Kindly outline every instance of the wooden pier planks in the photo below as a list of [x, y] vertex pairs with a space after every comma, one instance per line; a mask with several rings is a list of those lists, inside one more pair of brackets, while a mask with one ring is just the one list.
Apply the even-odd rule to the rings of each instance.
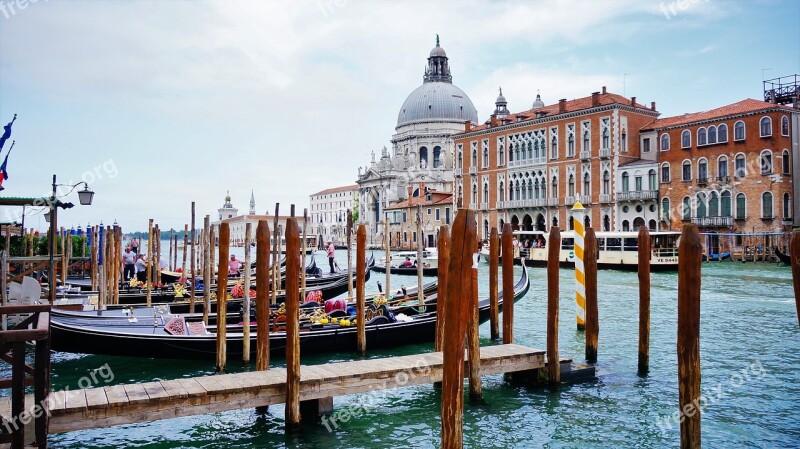
[[[286, 368], [276, 368], [266, 371], [255, 371], [121, 385], [79, 390], [53, 391], [46, 402], [51, 410], [50, 433], [57, 433], [150, 421], [284, 403], [286, 390]], [[441, 352], [319, 365], [302, 366], [300, 384], [300, 400], [308, 400], [437, 382], [442, 380], [443, 369]], [[481, 347], [481, 375], [487, 375], [536, 369], [545, 367], [544, 351], [513, 344]], [[0, 415], [7, 417], [12, 413], [9, 398], [1, 398], [0, 403]], [[32, 404], [32, 396], [26, 399]]]

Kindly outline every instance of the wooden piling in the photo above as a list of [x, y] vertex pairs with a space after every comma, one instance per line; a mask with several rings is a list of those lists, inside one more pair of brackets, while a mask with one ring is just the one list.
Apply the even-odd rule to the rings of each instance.
[[252, 224], [248, 221], [245, 226], [244, 253], [244, 270], [242, 274], [243, 284], [243, 357], [242, 361], [244, 365], [248, 365], [250, 361], [250, 288], [251, 240]]
[[210, 224], [210, 229], [209, 233], [210, 241], [210, 258], [209, 279], [209, 283], [213, 283], [215, 279], [215, 271], [214, 269], [216, 260], [217, 234], [218, 227], [213, 224]]
[[280, 250], [281, 240], [281, 234], [278, 229], [279, 207], [279, 203], [275, 203], [275, 211], [273, 219], [273, 238], [274, 242], [272, 250], [272, 275], [271, 280], [272, 284], [271, 293], [272, 291], [271, 304], [274, 305], [277, 303], [277, 292], [280, 288], [279, 281], [279, 272], [278, 255]]
[[482, 382], [480, 374], [480, 353], [479, 330], [478, 295], [478, 287], [477, 264], [475, 264], [471, 270], [470, 274], [471, 290], [468, 297], [470, 305], [470, 319], [468, 323], [467, 330], [468, 363], [469, 367], [469, 396], [472, 401], [482, 399]]
[[418, 290], [417, 288], [419, 305], [422, 306], [424, 303], [423, 272], [424, 267], [423, 262], [423, 244], [424, 246], [423, 237], [422, 212], [421, 205], [418, 203], [416, 214], [417, 244], [417, 280]]
[[293, 218], [288, 218], [286, 224], [286, 286], [285, 290], [286, 316], [286, 367], [287, 371], [285, 411], [285, 424], [287, 429], [296, 429], [300, 423], [300, 401], [299, 397], [300, 381], [299, 309], [299, 236], [297, 220]]
[[182, 266], [181, 271], [183, 279], [193, 283], [194, 279], [190, 279], [190, 278], [187, 272], [187, 264], [188, 242], [188, 224], [185, 224], [184, 227], [183, 237], [184, 245], [182, 255]]
[[[505, 223], [502, 232], [502, 284], [504, 293], [503, 314], [503, 330], [502, 332], [503, 344], [509, 344], [513, 343], [513, 311], [514, 303], [513, 299], [514, 285], [513, 262], [514, 249], [512, 240], [513, 238], [513, 229], [511, 223]], [[508, 295], [511, 295], [510, 300]]]
[[638, 239], [638, 269], [639, 291], [639, 331], [638, 354], [638, 370], [639, 374], [646, 374], [649, 370], [649, 352], [650, 330], [650, 265], [651, 243], [649, 231], [646, 226], [641, 226], [639, 230]]
[[677, 342], [679, 397], [679, 408], [682, 418], [680, 425], [681, 441], [680, 448], [685, 449], [701, 447], [701, 411], [695, 402], [700, 396], [701, 379], [699, 341], [700, 331], [700, 306], [702, 245], [697, 226], [693, 224], [686, 224], [683, 228], [679, 250], [678, 297], [678, 327]]
[[147, 273], [146, 292], [146, 303], [148, 307], [152, 306], [152, 272], [153, 258], [152, 254], [153, 244], [153, 219], [151, 218], [148, 222], [148, 248], [146, 269]]
[[115, 265], [117, 270], [115, 280], [115, 293], [114, 304], [119, 304], [119, 292], [120, 280], [124, 281], [122, 278], [124, 275], [122, 271], [123, 265], [122, 257], [122, 253], [123, 235], [121, 227], [117, 227], [116, 232], [117, 245], [116, 246], [117, 256], [117, 260]]
[[219, 238], [219, 261], [217, 291], [217, 338], [216, 342], [217, 368], [217, 372], [224, 372], [226, 364], [226, 326], [225, 326], [227, 315], [226, 305], [227, 301], [227, 280], [228, 276], [227, 261], [229, 257], [229, 250], [230, 232], [229, 223], [223, 222], [220, 225]]
[[[448, 272], [450, 256], [450, 238], [449, 227], [446, 225], [441, 225], [439, 230], [437, 250], [438, 248], [438, 263], [437, 302], [436, 332], [435, 347], [436, 352], [442, 351], [444, 336], [444, 327], [445, 311], [447, 303], [446, 298], [447, 297], [446, 290], [448, 279]], [[442, 384], [439, 381], [438, 385]]]
[[156, 260], [155, 271], [156, 269], [155, 278], [157, 283], [161, 285], [161, 268], [160, 264], [161, 258], [161, 235], [160, 228], [157, 224], [155, 227], [154, 246], [155, 244], [155, 256]]
[[256, 233], [256, 290], [257, 340], [256, 363], [256, 370], [267, 370], [269, 365], [269, 330], [270, 318], [269, 299], [270, 285], [269, 281], [270, 259], [270, 234], [268, 222], [263, 219], [258, 222]]
[[346, 236], [347, 246], [347, 265], [348, 287], [348, 298], [353, 298], [353, 288], [352, 265], [352, 244], [353, 224], [352, 215], [348, 210], [346, 218], [346, 230], [347, 238]]
[[800, 325], [800, 232], [794, 231], [791, 235], [789, 246], [789, 251], [792, 271], [793, 287], [798, 317], [798, 322]]
[[444, 334], [448, 336], [443, 343], [442, 418], [441, 449], [460, 449], [463, 445], [463, 384], [464, 354], [467, 323], [471, 316], [471, 301], [465, 300], [471, 296], [472, 287], [471, 272], [473, 263], [472, 256], [477, 245], [476, 220], [475, 212], [468, 209], [460, 209], [455, 218], [450, 246], [451, 250], [451, 257], [448, 264], [447, 297], [442, 299], [449, 304], [445, 307]]
[[389, 223], [388, 216], [384, 216], [384, 234], [386, 258], [385, 257], [386, 271], [385, 275], [386, 291], [386, 299], [389, 300], [391, 295], [391, 284], [390, 286], [391, 275], [390, 271], [391, 267], [390, 260], [391, 262], [390, 246]]
[[195, 309], [195, 294], [196, 284], [195, 280], [196, 272], [196, 248], [197, 244], [196, 239], [195, 207], [195, 202], [192, 200], [191, 205], [191, 265], [190, 269], [192, 277], [190, 292], [190, 313], [194, 313]]
[[171, 227], [169, 234], [169, 250], [168, 267], [171, 272], [175, 269], [173, 262], [173, 258], [174, 250], [173, 245], [174, 231]]
[[213, 267], [210, 255], [213, 247], [213, 242], [210, 238], [210, 216], [206, 215], [204, 218], [204, 229], [205, 241], [203, 257], [204, 262], [203, 265], [203, 301], [204, 305], [203, 310], [203, 321], [207, 326], [210, 310], [210, 303], [211, 285], [213, 277]]
[[589, 227], [585, 229], [584, 246], [585, 287], [586, 295], [586, 315], [585, 336], [586, 340], [585, 357], [587, 362], [594, 363], [597, 361], [597, 357], [599, 330], [599, 323], [597, 289], [597, 269], [598, 249], [596, 235], [593, 228]]
[[365, 317], [365, 283], [366, 247], [366, 226], [362, 224], [357, 228], [356, 245], [356, 274], [357, 278], [356, 283], [356, 305], [357, 309], [356, 313], [357, 319], [357, 343], [359, 352], [364, 356], [366, 352]]
[[[555, 385], [560, 384], [560, 363], [558, 349], [559, 292], [559, 258], [561, 243], [561, 236], [559, 226], [552, 226], [550, 232], [548, 240], [547, 276], [548, 284], [547, 333], [547, 341], [546, 346], [548, 378], [551, 385]], [[504, 250], [504, 265], [508, 254]], [[504, 300], [504, 309], [506, 304]]]
[[308, 212], [307, 208], [304, 208], [303, 216], [302, 229], [302, 241], [301, 246], [302, 250], [301, 255], [301, 279], [300, 281], [301, 301], [305, 301], [306, 295], [306, 268], [307, 260], [306, 262], [307, 248], [307, 234]]
[[489, 250], [489, 284], [490, 320], [490, 339], [495, 340], [500, 338], [499, 323], [499, 290], [498, 286], [499, 248], [499, 237], [497, 227], [492, 227], [490, 235]]

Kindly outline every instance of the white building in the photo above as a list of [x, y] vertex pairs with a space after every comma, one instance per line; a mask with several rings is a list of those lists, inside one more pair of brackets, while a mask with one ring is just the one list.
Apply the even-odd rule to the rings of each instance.
[[349, 185], [324, 190], [310, 195], [310, 214], [309, 233], [317, 237], [317, 243], [322, 244], [330, 240], [337, 246], [346, 245], [346, 235], [347, 213], [354, 210], [354, 202], [357, 197], [358, 185]]
[[[255, 201], [252, 190], [249, 206], [249, 214], [243, 215], [238, 215], [238, 209], [232, 205], [231, 198], [228, 192], [225, 198], [225, 201], [222, 207], [218, 209], [218, 214], [219, 220], [210, 224], [217, 227], [217, 242], [219, 238], [218, 226], [223, 222], [229, 224], [231, 246], [243, 246], [245, 241], [247, 223], [251, 223], [251, 230], [250, 237], [253, 244], [256, 240], [256, 229], [260, 220], [266, 220], [270, 231], [271, 240], [274, 236], [274, 216], [256, 214]], [[281, 234], [281, 242], [285, 242], [285, 237], [283, 234], [288, 216], [278, 216], [278, 230]], [[300, 234], [302, 237], [303, 227], [303, 223], [302, 216], [297, 217]], [[316, 243], [313, 233], [306, 236], [310, 242]]]

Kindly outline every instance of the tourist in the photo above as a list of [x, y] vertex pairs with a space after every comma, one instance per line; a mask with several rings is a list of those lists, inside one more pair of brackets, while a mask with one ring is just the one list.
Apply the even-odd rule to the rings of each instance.
[[122, 257], [124, 269], [123, 279], [126, 280], [132, 279], [135, 275], [136, 254], [131, 251], [131, 247], [127, 246], [122, 254]]
[[139, 245], [138, 240], [137, 238], [133, 238], [131, 241], [129, 247], [130, 245], [131, 250], [134, 254], [138, 254]]
[[231, 259], [228, 263], [229, 276], [238, 276], [239, 274], [239, 270], [241, 267], [243, 263], [244, 262], [238, 259], [237, 259], [235, 255], [231, 255]]
[[331, 240], [327, 240], [326, 252], [328, 257], [330, 270], [330, 273], [333, 274], [335, 273], [334, 267], [335, 261], [334, 262], [335, 254], [335, 248]]
[[135, 264], [136, 277], [138, 281], [143, 282], [147, 282], [147, 275], [146, 271], [147, 269], [147, 265], [143, 254], [139, 254]]
[[414, 264], [411, 262], [410, 257], [406, 256], [405, 261], [402, 263], [401, 267], [404, 268], [413, 267]]

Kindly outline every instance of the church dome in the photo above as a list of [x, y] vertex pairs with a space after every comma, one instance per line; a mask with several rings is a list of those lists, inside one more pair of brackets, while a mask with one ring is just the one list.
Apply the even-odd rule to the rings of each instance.
[[445, 50], [441, 47], [437, 44], [431, 51], [429, 55], [431, 57], [445, 57], [447, 56]]
[[545, 106], [544, 102], [542, 101], [539, 93], [538, 92], [535, 100], [532, 105], [532, 109], [537, 109]]
[[470, 98], [459, 88], [451, 83], [443, 82], [426, 82], [411, 93], [404, 102], [400, 110], [397, 123], [397, 127], [417, 122], [448, 121], [464, 122], [469, 121], [475, 123], [479, 122], [477, 112]]

